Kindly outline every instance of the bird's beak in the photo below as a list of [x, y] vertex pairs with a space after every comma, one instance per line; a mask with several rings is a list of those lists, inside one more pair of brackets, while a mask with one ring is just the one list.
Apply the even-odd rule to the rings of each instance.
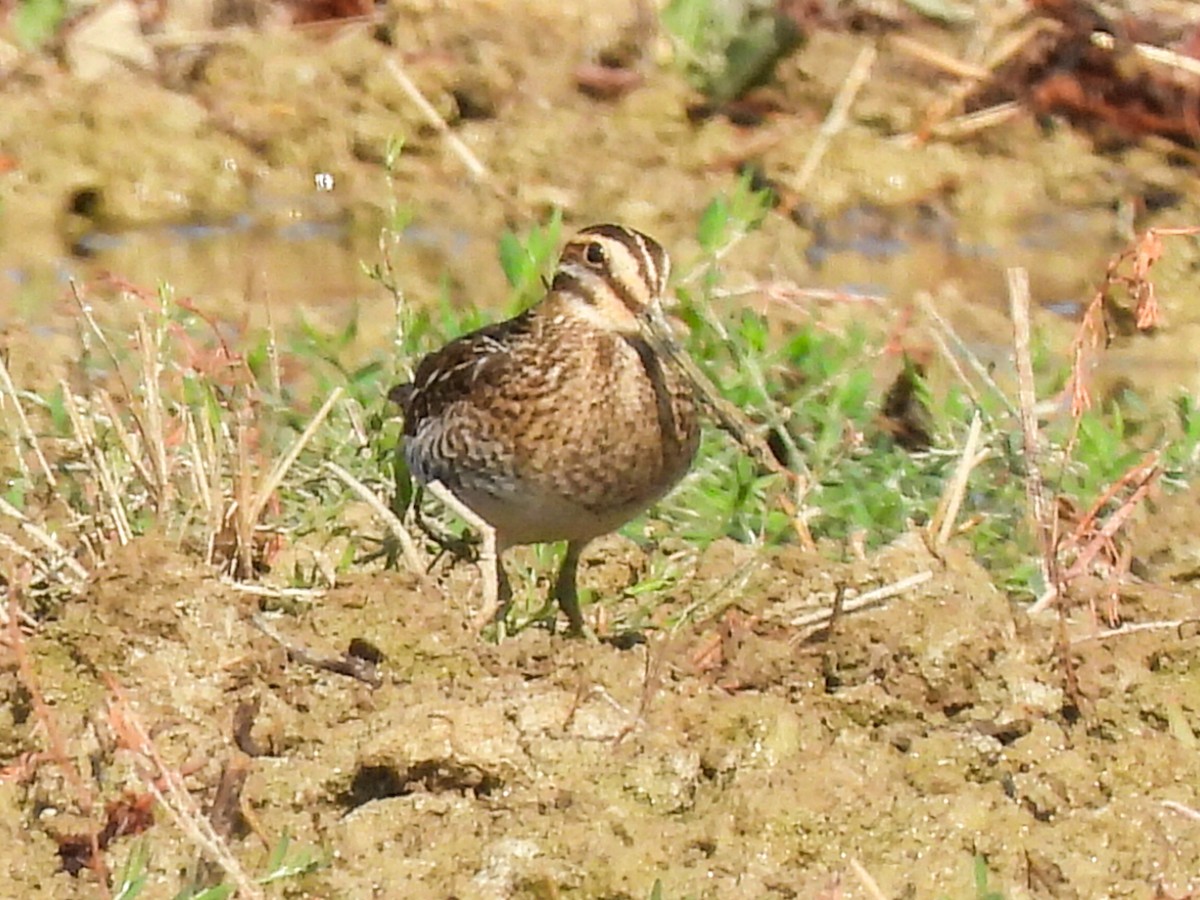
[[639, 318], [641, 335], [656, 353], [670, 364], [689, 383], [698, 399], [702, 402], [711, 407], [720, 402], [718, 393], [712, 384], [696, 365], [683, 347], [678, 342], [671, 326], [660, 307], [656, 305], [647, 309]]
[[639, 318], [639, 323], [641, 335], [656, 352], [673, 360], [678, 364], [681, 350], [670, 324], [658, 303], [646, 308]]

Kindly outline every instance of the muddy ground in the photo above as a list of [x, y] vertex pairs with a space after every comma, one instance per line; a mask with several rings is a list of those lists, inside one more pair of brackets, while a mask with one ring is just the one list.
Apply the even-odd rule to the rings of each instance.
[[[1199, 638], [1188, 626], [1097, 640], [1090, 616], [1032, 618], [957, 548], [935, 557], [917, 531], [865, 561], [723, 542], [671, 564], [669, 540], [651, 554], [616, 536], [595, 545], [580, 578], [614, 609], [638, 603], [629, 589], [650, 568], [674, 565], [679, 578], [657, 621], [701, 601], [712, 615], [630, 646], [569, 640], [536, 627], [492, 645], [469, 629], [479, 586], [471, 566], [437, 567], [430, 579], [362, 566], [336, 586], [271, 615], [278, 632], [330, 656], [363, 638], [383, 653], [378, 687], [294, 661], [250, 622], [263, 600], [227, 585], [167, 537], [145, 536], [115, 554], [78, 595], [46, 608], [24, 641], [32, 670], [73, 759], [100, 804], [145, 788], [114, 734], [104, 676], [114, 676], [197, 801], [207, 809], [225, 770], [247, 773], [228, 843], [252, 872], [284, 830], [328, 864], [266, 889], [290, 897], [648, 898], [657, 879], [664, 898], [870, 897], [870, 878], [886, 897], [976, 897], [976, 858], [984, 857], [991, 887], [1010, 897], [1184, 897], [1200, 889]], [[342, 242], [374, 233], [396, 196], [413, 216], [412, 239], [398, 250], [411, 295], [432, 296], [444, 271], [458, 303], [503, 293], [494, 238], [515, 213], [478, 184], [381, 70], [388, 49], [367, 28], [313, 36], [270, 28], [220, 37], [168, 79], [112, 72], [90, 87], [46, 63], [32, 63], [0, 91], [0, 146], [9, 160], [0, 230], [12, 266], [59, 257], [80, 234], [252, 210], [260, 230], [280, 219], [342, 223]], [[926, 288], [951, 307], [971, 304], [959, 323], [984, 356], [1007, 346], [1002, 266], [1028, 264], [1039, 301], [1082, 300], [1108, 252], [1122, 241], [1121, 204], [1154, 188], [1176, 193], [1179, 205], [1138, 223], [1199, 221], [1195, 174], [1159, 147], [1099, 151], [1080, 133], [1020, 119], [973, 141], [913, 148], [897, 142], [940, 88], [912, 61], [886, 54], [808, 193], [831, 250], [814, 266], [815, 234], [774, 216], [726, 260], [729, 280], [853, 284], [867, 257], [837, 243], [848, 211], [870, 207], [884, 236], [901, 235], [910, 250], [870, 271], [897, 297]], [[775, 178], [795, 173], [863, 38], [823, 34], [780, 69], [781, 113], [757, 129], [685, 117], [691, 90], [670, 70], [647, 64], [645, 85], [619, 101], [595, 101], [578, 93], [568, 73], [616, 40], [631, 11], [616, 2], [588, 15], [532, 2], [515, 11], [483, 3], [395, 3], [389, 31], [412, 76], [526, 214], [564, 206], [569, 224], [615, 218], [655, 232], [684, 263], [695, 257], [694, 223], [714, 192], [732, 185], [730, 159], [754, 155]], [[0, 761], [0, 897], [104, 897], [91, 872], [64, 873], [58, 843], [86, 829], [64, 767], [34, 756], [51, 745], [10, 643], [0, 649]], [[1119, 607], [1126, 623], [1184, 620], [1195, 616], [1196, 494], [1168, 497], [1136, 527], [1135, 572]], [[1163, 263], [1165, 326], [1152, 338], [1125, 338], [1112, 351], [1117, 379], [1148, 377], [1162, 391], [1196, 384], [1189, 315], [1194, 276], [1187, 246]], [[76, 330], [54, 326], [67, 304], [21, 297], [5, 311], [6, 347], [18, 377], [45, 377], [71, 355]], [[162, 265], [208, 308], [252, 320], [260, 313], [237, 254], [195, 274]], [[160, 807], [148, 832], [151, 876], [142, 896], [173, 897], [198, 853]], [[812, 609], [925, 572], [920, 584], [816, 633], [797, 622]], [[347, 280], [357, 306], [382, 324], [362, 342], [386, 344], [390, 299]], [[945, 212], [962, 253], [912, 231], [917, 208]], [[399, 131], [407, 142], [392, 181], [380, 167], [388, 138]], [[316, 172], [334, 173], [336, 203], [310, 196]], [[117, 869], [140, 839], [120, 837], [105, 855]], [[336, 322], [342, 311], [311, 296], [296, 303]], [[1078, 689], [1069, 692], [1061, 643], [1065, 632]], [[1050, 333], [1070, 330], [1053, 311], [1041, 322]], [[25, 354], [33, 328], [43, 354]]]

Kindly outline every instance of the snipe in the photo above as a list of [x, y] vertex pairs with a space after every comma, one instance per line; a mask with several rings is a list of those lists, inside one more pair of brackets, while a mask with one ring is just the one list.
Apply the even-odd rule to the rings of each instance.
[[[669, 361], [670, 332], [660, 309], [671, 265], [665, 250], [650, 237], [628, 228], [609, 224], [585, 228], [565, 244], [547, 295], [523, 314], [464, 335], [422, 359], [412, 381], [389, 392], [404, 412], [404, 454], [411, 472], [421, 483], [440, 482], [496, 531], [498, 551], [515, 545], [566, 540], [569, 545], [552, 593], [576, 633], [585, 627], [576, 592], [576, 571], [582, 551], [590, 540], [620, 527], [667, 493], [686, 474], [698, 447], [700, 432], [693, 386]], [[502, 616], [512, 595], [498, 552], [496, 566]]]

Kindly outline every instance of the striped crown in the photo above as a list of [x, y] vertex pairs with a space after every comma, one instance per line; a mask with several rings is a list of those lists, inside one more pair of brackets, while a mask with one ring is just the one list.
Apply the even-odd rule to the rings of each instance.
[[653, 239], [635, 230], [617, 225], [603, 224], [585, 228], [569, 240], [563, 250], [551, 284], [551, 292], [591, 325], [630, 336], [640, 333], [644, 322], [658, 313], [670, 273], [670, 260], [665, 250]]

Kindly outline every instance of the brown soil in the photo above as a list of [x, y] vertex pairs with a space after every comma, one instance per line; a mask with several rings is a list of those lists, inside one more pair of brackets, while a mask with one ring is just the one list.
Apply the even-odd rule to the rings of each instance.
[[[252, 865], [283, 830], [328, 854], [329, 866], [292, 884], [289, 897], [647, 897], [656, 878], [668, 897], [753, 897], [865, 895], [851, 867], [861, 864], [888, 896], [966, 896], [976, 854], [986, 856], [993, 884], [1012, 896], [1178, 896], [1194, 879], [1199, 825], [1162, 802], [1196, 806], [1200, 767], [1192, 725], [1200, 706], [1194, 675], [1200, 641], [1170, 631], [1076, 644], [1072, 654], [1085, 703], [1076, 711], [1064, 694], [1055, 622], [1032, 622], [991, 585], [986, 572], [955, 552], [936, 560], [914, 534], [865, 563], [838, 564], [787, 548], [758, 557], [745, 546], [718, 542], [682, 580], [664, 615], [715, 592], [749, 562], [754, 573], [718, 619], [629, 648], [567, 640], [536, 628], [493, 646], [466, 629], [472, 574], [461, 566], [424, 588], [409, 574], [363, 573], [274, 624], [292, 640], [330, 656], [362, 637], [385, 654], [379, 688], [299, 665], [249, 623], [252, 601], [153, 538], [139, 541], [26, 642], [56, 721], [104, 797], [139, 788], [125, 753], [114, 751], [97, 672], [111, 673], [122, 684], [170, 765], [182, 768], [195, 795], [210, 800], [223, 768], [249, 762], [235, 847]], [[14, 897], [95, 897], [89, 877], [61, 873], [54, 838], [80, 828], [60, 768], [43, 762], [32, 781], [0, 785], [9, 835], [1, 864]], [[791, 622], [844, 587], [866, 590], [922, 571], [933, 578], [875, 611], [856, 613], [807, 638]], [[2, 736], [6, 758], [43, 745], [21, 681], [11, 669], [0, 679], [8, 713]], [[157, 883], [167, 886], [196, 859], [160, 811], [150, 833]], [[585, 569], [587, 585], [619, 598], [641, 551], [612, 538], [593, 555], [630, 564]], [[1158, 618], [1190, 616], [1197, 598], [1191, 591], [1142, 597]], [[248, 760], [233, 741], [235, 709], [253, 704], [252, 722]], [[133, 842], [115, 841], [109, 860], [118, 864]]]
[[[684, 568], [656, 623], [699, 602], [705, 614], [681, 629], [660, 628], [630, 647], [565, 639], [534, 627], [494, 645], [469, 630], [479, 586], [470, 565], [437, 569], [432, 579], [367, 569], [270, 619], [281, 633], [321, 655], [338, 655], [357, 637], [382, 651], [379, 687], [297, 663], [250, 622], [261, 600], [228, 586], [165, 538], [139, 538], [23, 639], [37, 684], [97, 805], [145, 788], [130, 754], [118, 748], [104, 676], [113, 676], [200, 804], [212, 804], [223, 770], [248, 769], [229, 844], [254, 872], [282, 833], [326, 855], [327, 866], [267, 889], [292, 897], [647, 898], [659, 878], [665, 898], [868, 897], [868, 876], [889, 897], [972, 897], [976, 856], [985, 857], [992, 887], [1011, 897], [1184, 897], [1200, 888], [1200, 756], [1200, 636], [1187, 625], [1095, 641], [1090, 621], [1032, 620], [955, 548], [938, 559], [915, 532], [864, 562], [717, 542]], [[27, 75], [25, 89], [0, 92], [0, 147], [21, 165], [8, 179], [2, 219], [6, 245], [28, 230], [30, 253], [55, 253], [80, 230], [236, 212], [259, 190], [298, 195], [316, 171], [333, 171], [348, 195], [336, 210], [373, 234], [392, 191], [413, 209], [422, 237], [403, 249], [414, 295], [435, 295], [438, 273], [449, 271], [455, 297], [501, 295], [493, 244], [509, 213], [464, 171], [379, 68], [386, 49], [364, 30], [320, 43], [290, 34], [243, 35], [208, 48], [202, 73], [180, 90], [125, 75], [92, 89], [57, 73]], [[686, 262], [700, 209], [734, 178], [724, 160], [752, 154], [778, 179], [795, 172], [862, 39], [822, 33], [780, 72], [784, 106], [794, 113], [754, 132], [717, 119], [693, 126], [683, 114], [689, 91], [677, 77], [652, 69], [644, 87], [607, 106], [581, 96], [565, 73], [613, 39], [629, 10], [585, 17], [544, 1], [501, 15], [484, 3], [395, 3], [391, 28], [415, 79], [528, 213], [564, 205], [570, 220], [621, 219], [655, 231]], [[808, 199], [837, 235], [846, 211], [868, 205], [902, 231], [917, 206], [947, 204], [963, 241], [1016, 248], [1001, 263], [1030, 265], [1039, 298], [1082, 297], [1116, 235], [1111, 208], [1152, 188], [1181, 194], [1173, 221], [1197, 221], [1195, 175], [1146, 149], [1099, 154], [1079, 135], [1019, 121], [972, 144], [903, 148], [886, 138], [911, 127], [934, 90], [904, 62], [888, 60], [830, 153]], [[0, 828], [0, 895], [24, 898], [104, 897], [92, 874], [63, 872], [58, 842], [87, 828], [65, 766], [44, 755], [51, 744], [8, 636], [0, 662]], [[1184, 620], [1196, 616], [1196, 493], [1166, 500], [1142, 526], [1134, 552], [1143, 582], [1127, 590], [1120, 609], [1128, 622]], [[913, 253], [874, 271], [902, 297], [914, 286], [972, 298], [962, 328], [986, 357], [1006, 346], [1001, 264], [936, 253], [916, 240]], [[1196, 273], [1185, 252], [1164, 262], [1162, 292], [1169, 323], [1153, 337], [1124, 339], [1113, 351], [1117, 378], [1156, 377], [1165, 390], [1196, 378], [1187, 307]], [[862, 258], [836, 252], [817, 278], [805, 258], [814, 236], [775, 216], [728, 258], [728, 279], [853, 282]], [[595, 545], [581, 575], [613, 619], [638, 603], [629, 586], [651, 568], [682, 565], [613, 537]], [[172, 897], [198, 858], [196, 846], [156, 807], [146, 898]], [[928, 571], [922, 584], [813, 634], [795, 622], [815, 607]], [[1064, 207], [1083, 212], [1087, 253], [1022, 245], [1019, 237]], [[222, 282], [218, 266], [197, 279], [215, 309], [243, 296], [243, 273]], [[19, 352], [31, 320], [9, 322], [16, 373], [47, 373], [47, 360]], [[104, 148], [142, 126], [154, 165]], [[408, 140], [394, 186], [378, 163], [394, 131]], [[105, 856], [116, 870], [140, 839], [116, 837]], [[79, 220], [72, 201], [94, 189], [104, 203]], [[367, 310], [388, 302], [360, 285]], [[180, 195], [175, 176], [195, 170]]]

